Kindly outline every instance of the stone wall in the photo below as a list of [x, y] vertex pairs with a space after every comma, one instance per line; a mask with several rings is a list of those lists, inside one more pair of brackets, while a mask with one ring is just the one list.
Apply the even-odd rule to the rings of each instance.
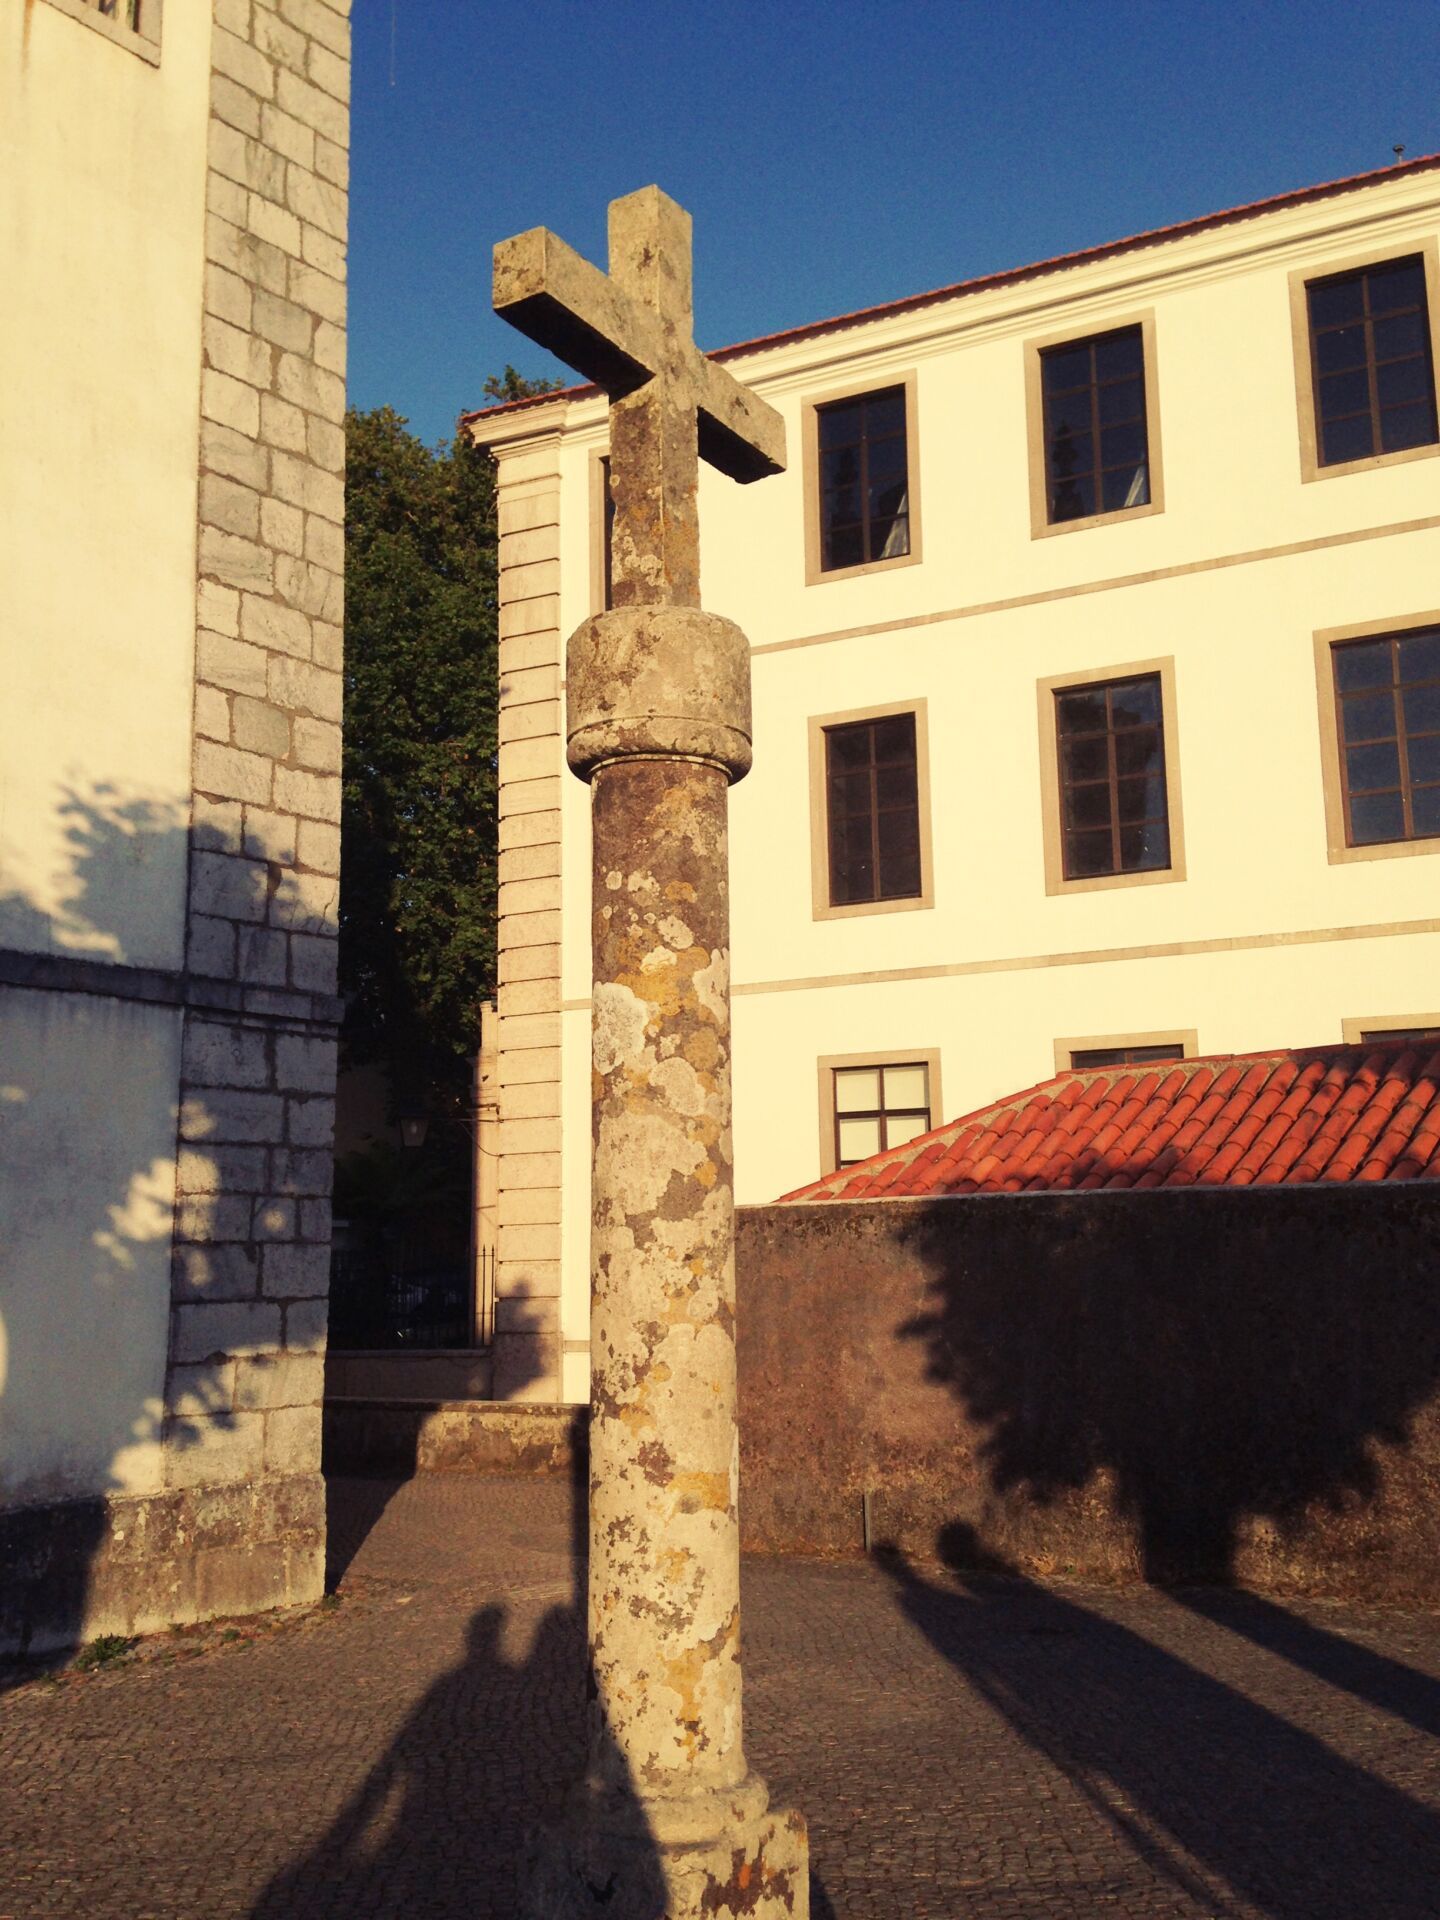
[[[60, 1500], [31, 1494], [0, 1517], [0, 1644], [38, 1649], [93, 1635], [316, 1599], [323, 1583], [324, 1507], [320, 1459], [334, 1108], [342, 686], [345, 308], [350, 0], [213, 0], [208, 103], [204, 254], [187, 285], [203, 298], [196, 435], [184, 449], [196, 561], [193, 727], [183, 965], [125, 966], [63, 953], [0, 952], [0, 982], [34, 995], [138, 1002], [166, 1010], [180, 1028], [178, 1083], [173, 1059], [155, 1096], [172, 1111], [164, 1157], [142, 1168], [101, 1236], [118, 1268], [135, 1268], [135, 1245], [169, 1247], [168, 1350], [154, 1357], [158, 1394], [133, 1410], [133, 1432], [159, 1451], [142, 1486], [119, 1471], [124, 1449]], [[90, 1131], [124, 1124], [99, 1054], [73, 1119]], [[94, 853], [93, 894], [125, 893], [127, 852], [118, 834]], [[103, 463], [126, 449], [103, 448], [94, 486], [124, 485]], [[162, 42], [155, 84], [173, 74]], [[56, 1380], [66, 1396], [86, 1392], [78, 1378]], [[73, 566], [93, 564], [78, 535]]]
[[742, 1527], [752, 1549], [859, 1553], [868, 1492], [873, 1541], [961, 1564], [1103, 1580], [1234, 1581], [1257, 1588], [1431, 1604], [1440, 1593], [1440, 1294], [1434, 1285], [1440, 1194], [1420, 1187], [1005, 1196], [741, 1209], [738, 1232]]

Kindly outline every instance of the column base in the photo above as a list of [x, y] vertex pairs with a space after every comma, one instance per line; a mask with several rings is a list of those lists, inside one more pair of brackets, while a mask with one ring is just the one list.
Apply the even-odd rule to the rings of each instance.
[[576, 1807], [559, 1825], [540, 1834], [532, 1850], [521, 1906], [523, 1920], [809, 1920], [808, 1834], [805, 1819], [797, 1810], [772, 1809], [724, 1831], [718, 1838], [698, 1842], [660, 1841], [653, 1836], [638, 1804], [608, 1823], [593, 1805]]

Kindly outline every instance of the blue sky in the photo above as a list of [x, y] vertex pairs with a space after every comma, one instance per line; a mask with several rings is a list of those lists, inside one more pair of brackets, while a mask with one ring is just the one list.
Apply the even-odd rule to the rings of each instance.
[[603, 266], [607, 200], [655, 181], [695, 217], [697, 338], [706, 349], [1387, 163], [1397, 140], [1412, 158], [1440, 148], [1440, 2], [1431, 0], [1135, 4], [1133, 0], [966, 0], [957, 4], [741, 4], [739, 0], [536, 0], [518, 9], [465, 0], [354, 0], [350, 398], [360, 408], [392, 404], [427, 442], [449, 435], [460, 410], [482, 404], [482, 381], [509, 361], [530, 375], [560, 369], [490, 312], [490, 254], [496, 239], [544, 223]]

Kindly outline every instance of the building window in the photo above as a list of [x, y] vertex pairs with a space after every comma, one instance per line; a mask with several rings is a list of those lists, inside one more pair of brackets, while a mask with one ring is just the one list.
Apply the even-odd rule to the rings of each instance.
[[877, 568], [911, 563], [919, 559], [919, 530], [915, 483], [918, 469], [914, 380], [912, 376], [883, 388], [819, 398], [806, 409], [805, 430], [807, 580], [813, 582]]
[[813, 907], [815, 919], [931, 906], [925, 702], [920, 701], [811, 719], [810, 727]]
[[928, 1069], [924, 1060], [883, 1065], [850, 1067], [834, 1070], [835, 1170], [840, 1169], [931, 1131], [931, 1113]]
[[1120, 1046], [1070, 1050], [1070, 1068], [1080, 1070], [1139, 1065], [1157, 1062], [1181, 1060], [1185, 1057], [1183, 1046], [1177, 1042], [1144, 1046]]
[[830, 903], [841, 906], [887, 899], [917, 897], [921, 887], [915, 720], [913, 712], [825, 729]]
[[1041, 352], [1047, 508], [1051, 522], [1067, 521], [1147, 505], [1150, 499], [1144, 360], [1141, 328], [1137, 325]]
[[1063, 878], [1073, 880], [1166, 869], [1170, 863], [1163, 710], [1159, 673], [1112, 682], [1071, 688], [1054, 693], [1059, 770]]
[[1146, 313], [1094, 335], [1028, 342], [1026, 349], [1026, 377], [1030, 446], [1031, 527], [1034, 538], [1160, 511], [1163, 505], [1159, 462], [1159, 415], [1153, 316]]
[[50, 5], [90, 26], [154, 64], [159, 60], [161, 12], [162, 0], [49, 0]]
[[1420, 1012], [1407, 1015], [1378, 1015], [1343, 1018], [1342, 1023], [1342, 1039], [1350, 1045], [1396, 1042], [1404, 1042], [1440, 1047], [1440, 1014]]
[[1418, 254], [1309, 282], [1306, 288], [1318, 466], [1332, 466], [1429, 445], [1437, 440], [1436, 401], [1424, 258]]
[[610, 461], [608, 455], [594, 455], [591, 466], [591, 526], [592, 532], [591, 573], [592, 581], [591, 596], [593, 612], [609, 611], [613, 606], [613, 536], [615, 508], [610, 488]]
[[1440, 624], [1406, 633], [1336, 644], [1332, 649], [1340, 776], [1346, 842], [1351, 848], [1440, 836]]

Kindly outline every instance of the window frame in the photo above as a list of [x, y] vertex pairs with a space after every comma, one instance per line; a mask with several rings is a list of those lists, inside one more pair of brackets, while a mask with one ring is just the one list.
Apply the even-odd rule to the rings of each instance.
[[1440, 834], [1418, 838], [1353, 845], [1348, 844], [1339, 719], [1332, 654], [1335, 647], [1348, 641], [1399, 637], [1440, 624], [1440, 609], [1315, 631], [1314, 638], [1320, 758], [1328, 863], [1332, 865], [1375, 859], [1412, 857], [1440, 853]]
[[160, 65], [163, 23], [163, 0], [142, 0], [138, 29], [102, 14], [87, 0], [48, 0], [48, 4], [58, 11], [88, 26], [105, 38], [136, 55], [151, 65]]
[[817, 1062], [819, 1113], [820, 1178], [838, 1171], [836, 1140], [835, 1072], [843, 1069], [921, 1065], [926, 1068], [931, 1130], [945, 1122], [935, 1116], [944, 1112], [940, 1091], [940, 1050], [936, 1048], [890, 1048], [880, 1051], [818, 1057]]
[[[922, 557], [922, 530], [918, 418], [918, 380], [914, 369], [886, 374], [881, 373], [805, 398], [802, 407], [802, 443], [805, 585], [814, 586], [919, 564]], [[908, 512], [910, 552], [841, 568], [823, 569], [820, 515], [821, 500], [818, 413], [830, 405], [888, 391], [894, 387], [904, 390]]]
[[607, 473], [610, 455], [608, 444], [593, 449], [589, 461], [590, 589], [589, 600], [592, 616], [610, 610], [607, 589], [609, 568], [607, 512], [608, 500]]
[[1095, 1051], [1100, 1049], [1165, 1045], [1180, 1045], [1182, 1059], [1187, 1060], [1199, 1056], [1198, 1029], [1170, 1029], [1161, 1031], [1112, 1033], [1096, 1035], [1059, 1037], [1054, 1040], [1055, 1074], [1072, 1071], [1141, 1071], [1174, 1063], [1154, 1062], [1128, 1067], [1098, 1068], [1074, 1068], [1072, 1056], [1075, 1052]]
[[[1052, 897], [1113, 888], [1182, 882], [1187, 878], [1181, 787], [1175, 663], [1173, 655], [1138, 662], [1074, 671], [1037, 681], [1043, 857], [1046, 895]], [[1068, 879], [1064, 872], [1059, 742], [1055, 711], [1055, 694], [1156, 674], [1160, 679], [1170, 853], [1169, 867]]]
[[1288, 279], [1301, 483], [1321, 481], [1440, 455], [1440, 439], [1424, 446], [1374, 453], [1346, 462], [1320, 465], [1307, 289], [1313, 283], [1417, 255], [1423, 259], [1429, 327], [1432, 373], [1440, 404], [1440, 242], [1432, 235], [1385, 244], [1345, 258], [1293, 269]]
[[[812, 899], [812, 920], [819, 921], [934, 908], [934, 885], [931, 828], [928, 738], [928, 701], [922, 697], [808, 718]], [[889, 718], [905, 714], [914, 714], [918, 829], [921, 886], [918, 895], [835, 905], [830, 900], [828, 801], [825, 735], [828, 728]]]
[[[1440, 1011], [1431, 1013], [1342, 1017], [1342, 1041], [1348, 1045], [1361, 1045], [1375, 1042], [1378, 1036], [1391, 1032], [1404, 1032], [1413, 1028], [1426, 1027], [1440, 1028]], [[1440, 1040], [1434, 1043], [1436, 1050], [1440, 1050]], [[1431, 1043], [1417, 1042], [1417, 1046]]]
[[[1038, 539], [1132, 521], [1164, 512], [1164, 487], [1155, 318], [1153, 308], [1108, 317], [1079, 332], [1073, 325], [1062, 332], [1031, 338], [1023, 342], [1031, 538]], [[1150, 493], [1148, 503], [1055, 522], [1049, 520], [1045, 449], [1042, 355], [1056, 348], [1079, 345], [1136, 326], [1141, 332]]]

